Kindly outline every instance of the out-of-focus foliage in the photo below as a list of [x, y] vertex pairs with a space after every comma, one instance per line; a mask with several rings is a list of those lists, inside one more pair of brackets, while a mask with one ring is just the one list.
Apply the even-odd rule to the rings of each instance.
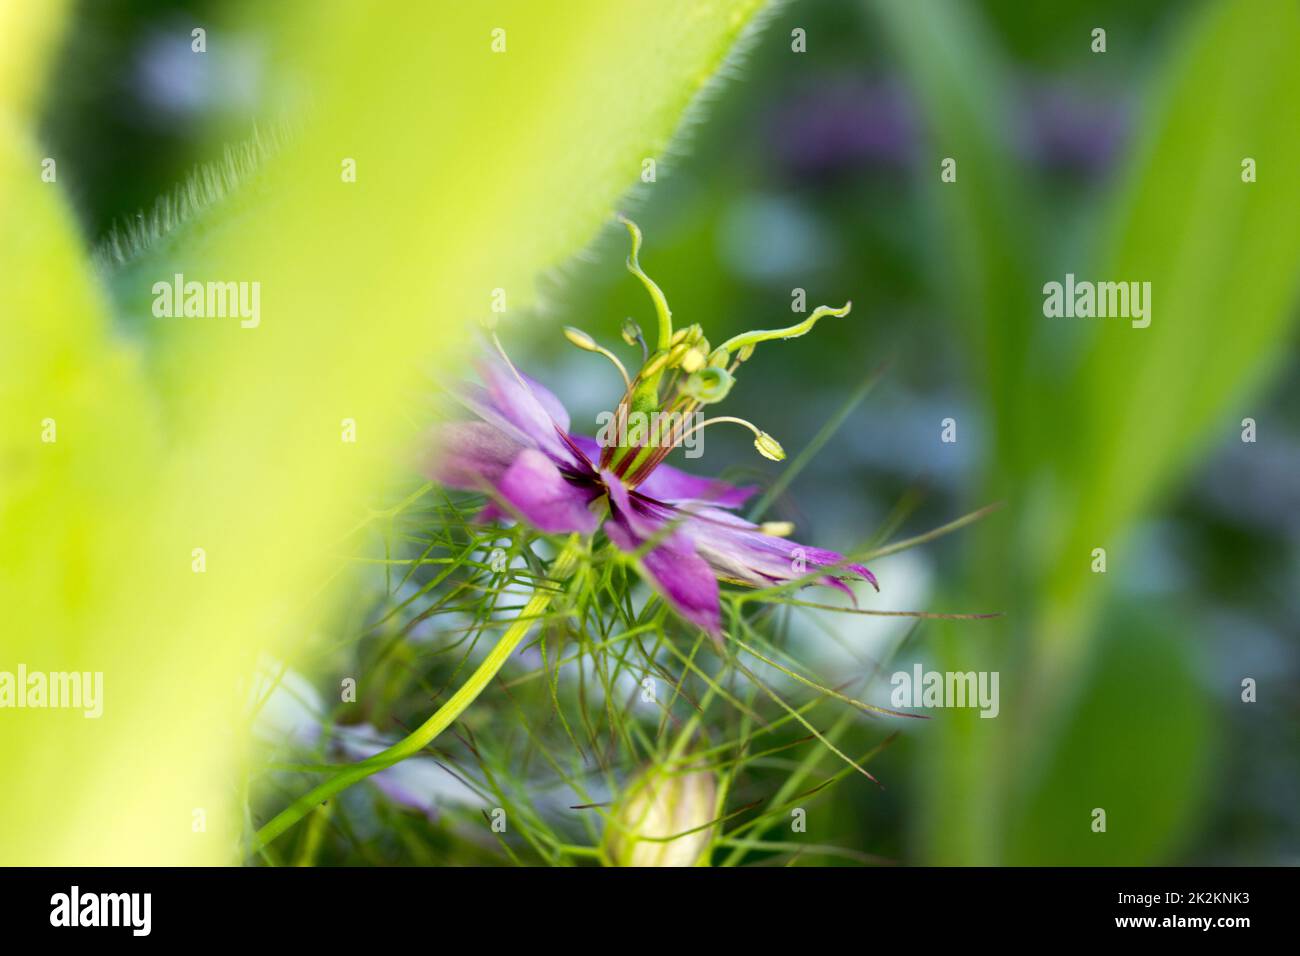
[[[302, 644], [331, 597], [316, 592], [337, 566], [338, 540], [359, 519], [368, 489], [399, 465], [410, 428], [403, 410], [423, 365], [453, 358], [466, 320], [487, 313], [494, 288], [517, 310], [533, 299], [533, 277], [588, 243], [647, 156], [657, 156], [761, 6], [757, 0], [661, 4], [331, 4], [249, 5], [265, 34], [286, 38], [267, 109], [295, 119], [289, 143], [259, 176], [255, 195], [163, 240], [105, 283], [92, 274], [59, 185], [40, 181], [40, 154], [25, 118], [46, 37], [55, 35], [56, 5], [5, 3], [0, 154], [4, 416], [0, 603], [6, 608], [5, 662], [104, 673], [104, 716], [96, 722], [67, 711], [6, 711], [0, 761], [15, 772], [0, 794], [3, 863], [209, 862], [235, 860], [243, 700], [237, 690], [262, 651]], [[228, 319], [154, 319], [149, 313], [152, 284], [178, 272], [190, 279], [260, 282], [261, 322], [255, 330]], [[236, 26], [207, 24], [207, 46], [214, 54]], [[356, 421], [357, 444], [340, 442], [343, 419]], [[46, 417], [57, 421], [57, 443], [39, 441]], [[340, 177], [344, 158], [356, 159], [357, 182]], [[194, 548], [206, 550], [206, 572], [192, 571]], [[492, 51], [496, 29], [504, 29], [505, 52]]]
[[4, 58], [0, 62], [0, 107], [16, 118], [26, 118], [39, 98], [38, 93], [47, 69], [51, 51], [58, 38], [68, 4], [66, 0], [51, 0], [38, 6], [24, 4], [17, 0], [5, 0], [0, 6], [0, 37], [4, 38]]
[[[961, 179], [950, 186], [934, 181], [935, 204], [944, 212], [945, 254], [956, 268], [958, 305], [975, 318], [972, 342], [984, 358], [998, 453], [990, 458], [989, 493], [1016, 499], [1014, 538], [982, 536], [982, 594], [999, 591], [1027, 612], [1007, 625], [1028, 652], [1018, 659], [998, 648], [989, 659], [1016, 676], [1016, 700], [996, 734], [960, 728], [933, 761], [934, 845], [955, 860], [1142, 862], [1160, 858], [1180, 836], [1205, 784], [1205, 753], [1213, 741], [1202, 715], [1209, 704], [1190, 659], [1195, 643], [1171, 639], [1175, 619], [1194, 634], [1175, 602], [1109, 623], [1139, 649], [1103, 638], [1096, 615], [1114, 578], [1090, 573], [1093, 548], [1105, 547], [1111, 576], [1131, 575], [1140, 556], [1130, 545], [1132, 523], [1213, 429], [1237, 428], [1225, 407], [1278, 362], [1276, 347], [1294, 314], [1300, 234], [1288, 226], [1300, 212], [1300, 182], [1283, 174], [1243, 183], [1242, 158], [1266, 162], [1300, 155], [1300, 127], [1279, 121], [1268, 105], [1300, 95], [1300, 67], [1289, 53], [1300, 30], [1300, 16], [1290, 7], [1265, 18], [1254, 4], [1214, 5], [1193, 16], [1173, 38], [1144, 105], [1128, 165], [1085, 252], [1026, 241], [1062, 224], [1042, 205], [1031, 227], [1015, 217], [1028, 185], [1005, 131], [1006, 94], [991, 64], [999, 58], [984, 29], [953, 29], [962, 14], [957, 4], [880, 5], [935, 133], [935, 156], [960, 156]], [[1154, 321], [1138, 330], [1125, 321], [1086, 320], [1044, 331], [1037, 287], [1069, 271], [1084, 279], [1151, 282]], [[1086, 841], [1095, 806], [1133, 827], [1134, 838]], [[1128, 695], [1117, 688], [1136, 674], [1149, 675], [1149, 690]], [[972, 655], [957, 636], [946, 659], [955, 669]], [[1098, 706], [1109, 706], [1110, 728], [1095, 719]], [[1061, 816], [1067, 804], [1077, 816], [1074, 829]], [[1126, 752], [1150, 772], [1138, 774]]]

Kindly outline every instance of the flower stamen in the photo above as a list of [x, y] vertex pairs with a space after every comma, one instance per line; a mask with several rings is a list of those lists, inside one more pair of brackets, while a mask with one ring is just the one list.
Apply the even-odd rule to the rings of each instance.
[[729, 423], [738, 424], [750, 430], [755, 436], [755, 448], [766, 458], [776, 461], [782, 461], [786, 456], [783, 448], [777, 440], [748, 421], [737, 417], [729, 416], [718, 416], [701, 422], [685, 432], [676, 440], [679, 444], [692, 434], [710, 425], [722, 423]]
[[631, 382], [627, 370], [621, 361], [612, 352], [598, 344], [588, 333], [571, 326], [565, 326], [563, 333], [569, 342], [582, 350], [601, 355], [609, 360], [618, 370], [627, 389], [631, 389]]

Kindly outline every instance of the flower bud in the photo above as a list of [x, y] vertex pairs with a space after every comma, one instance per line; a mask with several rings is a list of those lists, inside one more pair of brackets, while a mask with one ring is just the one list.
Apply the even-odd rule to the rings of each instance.
[[659, 768], [652, 768], [636, 779], [615, 804], [606, 827], [604, 846], [607, 861], [614, 866], [678, 867], [708, 865], [709, 849], [714, 833], [712, 822], [716, 817], [716, 782], [712, 772], [700, 770], [671, 773]]
[[587, 333], [570, 325], [563, 328], [563, 334], [570, 343], [581, 349], [588, 351], [598, 351], [598, 346], [594, 339]]
[[756, 438], [754, 444], [759, 453], [770, 460], [781, 461], [786, 457], [784, 450], [778, 441], [766, 432], [760, 432]]
[[621, 328], [621, 335], [625, 343], [631, 347], [643, 342], [643, 334], [639, 324], [634, 321], [630, 316], [623, 320]]

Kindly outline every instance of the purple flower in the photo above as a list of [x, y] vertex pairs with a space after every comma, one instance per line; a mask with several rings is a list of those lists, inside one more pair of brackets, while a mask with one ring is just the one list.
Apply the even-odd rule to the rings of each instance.
[[[517, 371], [504, 355], [488, 357], [480, 366], [482, 386], [469, 386], [461, 400], [480, 420], [444, 425], [435, 439], [440, 450], [429, 475], [449, 487], [487, 492], [493, 497], [479, 517], [485, 520], [514, 516], [542, 532], [592, 534], [600, 530], [622, 551], [636, 555], [644, 575], [682, 616], [717, 639], [721, 633], [719, 581], [762, 588], [807, 577], [853, 595], [841, 577], [860, 577], [877, 586], [872, 572], [834, 552], [799, 545], [782, 537], [784, 526], [754, 524], [729, 511], [743, 505], [757, 489], [694, 476], [662, 463], [667, 454], [704, 426], [717, 422], [739, 423], [755, 432], [758, 451], [778, 461], [784, 455], [775, 439], [741, 419], [722, 417], [696, 423], [700, 407], [720, 401], [730, 389], [734, 370], [751, 356], [758, 342], [804, 335], [821, 316], [848, 312], [820, 307], [805, 321], [787, 329], [744, 333], [711, 350], [698, 325], [674, 332], [664, 296], [637, 264], [640, 230], [625, 220], [634, 241], [628, 267], [648, 288], [659, 316], [660, 348], [651, 355], [643, 345], [644, 365], [631, 380], [618, 359], [579, 330], [566, 330], [570, 342], [613, 360], [628, 386], [601, 440], [571, 433], [569, 415], [557, 398], [539, 383]], [[624, 336], [631, 342], [643, 341], [634, 325]]]

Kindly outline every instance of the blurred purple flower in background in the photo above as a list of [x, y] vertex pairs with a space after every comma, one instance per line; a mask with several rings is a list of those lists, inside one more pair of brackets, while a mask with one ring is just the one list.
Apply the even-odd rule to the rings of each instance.
[[[779, 168], [798, 179], [831, 179], [869, 166], [900, 167], [911, 164], [921, 151], [925, 134], [909, 91], [896, 81], [838, 77], [790, 95], [770, 114], [765, 137]], [[1129, 128], [1128, 110], [1110, 98], [1089, 95], [1080, 87], [1065, 81], [1049, 82], [1030, 78], [1020, 84], [1019, 111], [1008, 119], [1016, 152], [1029, 162], [1049, 170], [1060, 170], [1091, 176], [1108, 169], [1124, 144]]]

